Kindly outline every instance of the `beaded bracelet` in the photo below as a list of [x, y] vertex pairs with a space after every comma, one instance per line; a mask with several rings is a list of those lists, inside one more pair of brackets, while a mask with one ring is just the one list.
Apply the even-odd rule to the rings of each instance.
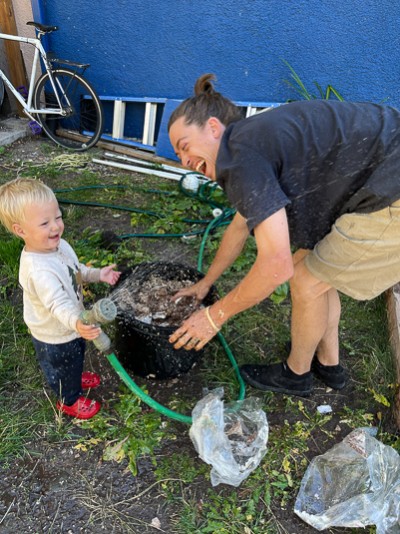
[[213, 328], [217, 334], [220, 330], [220, 328], [216, 325], [211, 316], [210, 313], [209, 308], [211, 307], [206, 307], [205, 309], [205, 313], [208, 320], [210, 324]]

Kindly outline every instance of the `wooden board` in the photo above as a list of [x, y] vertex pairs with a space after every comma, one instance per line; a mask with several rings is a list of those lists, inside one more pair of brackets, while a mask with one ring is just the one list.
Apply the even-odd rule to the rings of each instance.
[[[396, 381], [398, 385], [400, 382], [400, 284], [397, 284], [386, 292], [388, 320], [390, 340], [395, 362], [396, 374]], [[395, 404], [393, 407], [393, 414], [398, 428], [400, 429], [400, 392], [398, 387]]]
[[[144, 150], [136, 149], [117, 142], [105, 141], [100, 139], [95, 146], [103, 149], [133, 157], [134, 157], [155, 163], [162, 163], [174, 166], [179, 169], [183, 169], [182, 165], [179, 162], [158, 156]], [[59, 129], [56, 134], [67, 138], [84, 140], [85, 137], [77, 133]]]
[[[25, 68], [22, 56], [19, 43], [14, 41], [3, 40], [10, 76], [10, 80], [16, 88], [24, 86], [28, 89], [28, 85]], [[12, 2], [12, 0], [0, 0], [0, 28], [2, 33], [6, 33], [14, 35], [18, 35]], [[17, 103], [18, 110], [20, 115], [23, 116], [21, 104]]]

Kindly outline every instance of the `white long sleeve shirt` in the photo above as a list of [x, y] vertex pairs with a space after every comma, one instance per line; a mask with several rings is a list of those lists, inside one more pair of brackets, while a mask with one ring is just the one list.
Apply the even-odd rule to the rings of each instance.
[[57, 344], [67, 342], [79, 337], [76, 327], [76, 323], [83, 308], [82, 282], [100, 282], [100, 269], [88, 267], [80, 263], [73, 249], [66, 241], [62, 239], [57, 251], [46, 253], [36, 253], [23, 250], [20, 258], [19, 281], [23, 289], [24, 320], [32, 335], [40, 341], [53, 344]]

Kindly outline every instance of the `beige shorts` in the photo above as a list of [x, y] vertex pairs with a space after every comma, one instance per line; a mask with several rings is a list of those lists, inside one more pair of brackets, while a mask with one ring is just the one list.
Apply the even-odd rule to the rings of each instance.
[[374, 213], [356, 213], [346, 214], [338, 218], [332, 227], [331, 232], [324, 237], [305, 258], [305, 264], [309, 271], [317, 278], [327, 283], [343, 293], [357, 300], [367, 300], [372, 299], [400, 281], [400, 199], [388, 207]]

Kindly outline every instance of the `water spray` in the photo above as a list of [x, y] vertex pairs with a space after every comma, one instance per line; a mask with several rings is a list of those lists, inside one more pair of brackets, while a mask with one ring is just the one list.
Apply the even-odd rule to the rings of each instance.
[[[112, 300], [107, 298], [103, 298], [96, 302], [90, 310], [84, 310], [80, 315], [80, 319], [85, 325], [89, 325], [93, 324], [98, 325], [112, 322], [115, 318], [117, 314], [117, 308]], [[99, 351], [104, 352], [108, 351], [111, 346], [111, 341], [107, 334], [105, 334], [102, 329], [99, 336], [93, 340], [96, 347]]]

